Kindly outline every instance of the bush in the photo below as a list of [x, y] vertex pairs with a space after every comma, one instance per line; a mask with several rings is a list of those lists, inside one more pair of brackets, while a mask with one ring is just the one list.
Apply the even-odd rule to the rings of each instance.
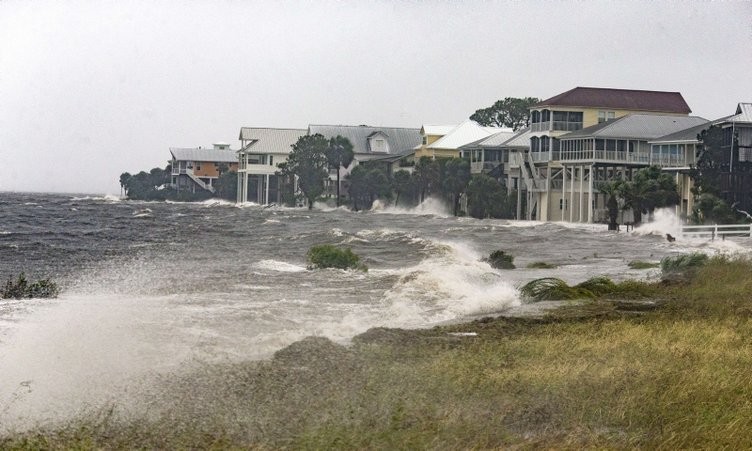
[[641, 298], [651, 296], [654, 292], [652, 285], [642, 282], [629, 280], [615, 284], [611, 279], [604, 276], [596, 276], [572, 287], [560, 279], [551, 277], [536, 279], [526, 284], [519, 289], [524, 300], [534, 302], [548, 300], [560, 300], [593, 299], [597, 297], [620, 298]]
[[55, 298], [60, 293], [57, 284], [48, 279], [43, 279], [30, 283], [26, 278], [22, 271], [14, 282], [12, 276], [0, 290], [0, 299], [46, 298]]
[[339, 248], [333, 245], [327, 244], [322, 245], [316, 245], [310, 248], [307, 255], [309, 265], [309, 269], [320, 268], [357, 269], [367, 271], [367, 266], [360, 262], [360, 257], [354, 253], [350, 248]]
[[666, 257], [662, 259], [660, 264], [664, 277], [674, 275], [691, 273], [700, 267], [704, 266], [708, 262], [709, 258], [706, 254], [696, 252], [689, 254], [685, 254], [674, 257]]
[[490, 266], [496, 269], [515, 269], [515, 265], [513, 264], [514, 256], [507, 254], [506, 255], [504, 251], [498, 250], [491, 253], [488, 258], [484, 258], [483, 261], [488, 262]]
[[628, 267], [632, 269], [645, 269], [656, 268], [660, 266], [660, 263], [656, 263], [636, 260], [628, 263]]
[[529, 269], [553, 269], [558, 267], [557, 265], [545, 262], [534, 262], [527, 265], [528, 270]]

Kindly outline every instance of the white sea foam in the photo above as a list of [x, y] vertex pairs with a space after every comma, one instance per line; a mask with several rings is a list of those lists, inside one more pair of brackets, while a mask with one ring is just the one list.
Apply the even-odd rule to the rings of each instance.
[[313, 207], [316, 211], [317, 210], [325, 212], [340, 211], [351, 212], [350, 208], [341, 204], [339, 207], [331, 206], [326, 203], [322, 202], [314, 202]]
[[103, 196], [95, 196], [73, 197], [70, 199], [73, 201], [82, 201], [86, 200], [99, 201], [111, 202], [112, 203], [117, 202], [121, 202], [122, 200], [119, 196], [110, 194], [106, 194]]
[[398, 214], [421, 215], [433, 215], [441, 217], [446, 217], [450, 215], [449, 208], [441, 199], [430, 197], [425, 199], [422, 203], [414, 207], [403, 207], [386, 204], [380, 200], [376, 200], [371, 208], [371, 212], [377, 213]]
[[452, 320], [471, 315], [489, 314], [496, 313], [520, 303], [518, 293], [511, 283], [506, 280], [486, 263], [480, 261], [480, 255], [467, 245], [456, 242], [436, 243], [437, 253], [413, 267], [405, 269], [403, 275], [393, 288], [385, 293], [385, 300], [391, 304], [391, 311], [395, 316], [395, 320], [403, 326], [417, 326], [428, 321], [438, 322]]
[[283, 272], [301, 272], [307, 269], [304, 267], [285, 262], [275, 260], [271, 259], [263, 260], [258, 262], [253, 265], [255, 268], [274, 271]]
[[209, 199], [199, 202], [199, 204], [208, 207], [234, 207], [236, 204], [230, 201], [222, 199]]
[[654, 235], [665, 236], [666, 234], [670, 234], [675, 237], [679, 235], [681, 231], [682, 222], [680, 218], [676, 216], [675, 212], [673, 208], [665, 208], [661, 209], [657, 209], [653, 216], [653, 220], [645, 223], [634, 229], [633, 234], [638, 235]]

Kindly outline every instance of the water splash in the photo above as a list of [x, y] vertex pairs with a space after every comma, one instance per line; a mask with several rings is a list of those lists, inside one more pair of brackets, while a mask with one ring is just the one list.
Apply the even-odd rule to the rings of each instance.
[[420, 215], [432, 215], [440, 217], [448, 217], [450, 213], [449, 207], [441, 200], [437, 198], [429, 197], [415, 207], [407, 207], [395, 206], [387, 204], [382, 201], [377, 199], [372, 206], [371, 211], [377, 213], [399, 214]]
[[654, 213], [652, 221], [644, 223], [635, 229], [632, 233], [635, 235], [654, 235], [663, 236], [669, 234], [675, 237], [679, 236], [681, 231], [682, 221], [676, 214], [674, 208], [663, 208], [661, 209], [657, 209]]

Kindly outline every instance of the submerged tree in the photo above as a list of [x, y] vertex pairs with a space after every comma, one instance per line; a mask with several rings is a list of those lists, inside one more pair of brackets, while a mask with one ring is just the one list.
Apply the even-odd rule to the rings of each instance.
[[488, 126], [509, 127], [516, 131], [529, 126], [530, 114], [530, 108], [541, 101], [537, 98], [532, 97], [520, 98], [515, 98], [507, 97], [502, 100], [498, 100], [490, 107], [476, 110], [476, 112], [470, 116], [470, 119], [475, 121], [481, 125]]
[[329, 144], [325, 152], [326, 157], [330, 168], [337, 170], [336, 203], [338, 207], [340, 204], [340, 168], [347, 168], [352, 163], [354, 156], [353, 146], [349, 139], [338, 135], [337, 136], [329, 140]]
[[324, 192], [325, 181], [328, 177], [328, 162], [326, 154], [329, 144], [325, 137], [319, 134], [301, 136], [296, 143], [291, 146], [292, 150], [288, 157], [286, 164], [281, 169], [281, 175], [295, 175], [298, 180], [298, 186], [308, 202], [308, 208], [312, 210], [314, 201]]
[[477, 174], [472, 176], [467, 186], [468, 208], [470, 216], [477, 218], [494, 218], [511, 217], [511, 211], [514, 209], [506, 190], [496, 179], [484, 174]]
[[405, 195], [411, 193], [413, 186], [413, 181], [410, 172], [403, 170], [399, 170], [394, 173], [393, 180], [393, 189], [396, 195], [395, 202], [395, 206], [399, 204], [400, 197]]
[[681, 201], [675, 180], [670, 174], [664, 172], [657, 166], [651, 166], [640, 170], [636, 173], [632, 180], [628, 180], [617, 182], [617, 190], [624, 203], [624, 208], [631, 208], [634, 213], [634, 221], [636, 225], [641, 223], [643, 214], [647, 213], [650, 217], [656, 209], [676, 205]]
[[422, 156], [415, 166], [413, 174], [415, 184], [419, 194], [419, 202], [423, 202], [425, 200], [426, 196], [432, 194], [439, 185], [441, 176], [441, 169], [437, 161], [427, 156]]
[[351, 199], [353, 203], [353, 207], [356, 211], [361, 208], [367, 209], [371, 207], [376, 199], [391, 199], [392, 193], [392, 185], [386, 173], [380, 167], [369, 167], [366, 163], [355, 167], [348, 176], [350, 184], [349, 190]]
[[459, 158], [452, 158], [447, 161], [444, 167], [442, 185], [444, 190], [452, 204], [453, 215], [457, 216], [459, 211], [460, 196], [465, 190], [470, 180], [470, 165], [467, 160]]

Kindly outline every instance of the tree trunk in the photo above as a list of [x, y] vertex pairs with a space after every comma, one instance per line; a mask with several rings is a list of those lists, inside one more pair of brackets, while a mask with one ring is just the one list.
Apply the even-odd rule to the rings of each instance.
[[340, 205], [340, 171], [338, 166], [337, 168], [337, 186], [336, 195], [337, 197], [336, 202], [336, 206], [339, 207]]

